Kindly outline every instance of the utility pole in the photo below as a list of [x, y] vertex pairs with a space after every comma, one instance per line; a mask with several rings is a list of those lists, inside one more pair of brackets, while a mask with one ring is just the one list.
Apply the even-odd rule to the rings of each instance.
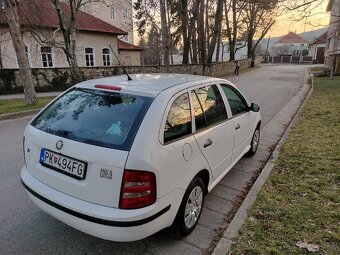
[[270, 39], [270, 34], [267, 42], [267, 43], [265, 55], [265, 63], [268, 63], [269, 62], [268, 55], [268, 51]]
[[338, 46], [339, 29], [338, 31], [337, 29], [334, 33], [333, 38], [334, 36], [333, 45], [333, 57], [332, 59], [333, 61], [330, 74], [330, 78], [332, 78], [336, 68], [336, 59], [337, 61], [336, 54], [336, 50]]

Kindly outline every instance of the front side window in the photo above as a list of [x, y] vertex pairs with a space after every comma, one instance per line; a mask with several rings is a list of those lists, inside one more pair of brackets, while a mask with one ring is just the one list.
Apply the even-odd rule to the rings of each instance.
[[109, 66], [111, 65], [110, 54], [110, 50], [107, 48], [106, 48], [102, 50], [103, 58], [103, 65], [105, 66]]
[[192, 130], [191, 125], [191, 115], [190, 102], [188, 93], [184, 93], [176, 99], [175, 99], [170, 108], [165, 125], [164, 134], [164, 141], [165, 143], [185, 136], [191, 134]]
[[85, 59], [86, 65], [87, 67], [94, 66], [94, 52], [93, 48], [85, 48]]
[[53, 63], [52, 48], [50, 47], [41, 47], [41, 49], [42, 63], [43, 67], [47, 68], [48, 67], [53, 67]]
[[236, 115], [248, 112], [248, 106], [245, 99], [244, 98], [240, 93], [233, 88], [227, 85], [223, 84], [221, 84], [221, 86], [227, 98], [233, 115]]
[[212, 85], [204, 87], [198, 88], [192, 91], [192, 98], [195, 118], [196, 132], [204, 128], [214, 125], [227, 119], [227, 115], [224, 103], [221, 95], [216, 85]]
[[31, 125], [38, 129], [48, 133], [76, 141], [103, 147], [127, 150], [131, 147], [132, 142], [138, 130], [140, 124], [152, 101], [152, 98], [128, 94], [107, 92], [89, 89], [76, 88], [68, 92], [53, 103], [34, 119]]

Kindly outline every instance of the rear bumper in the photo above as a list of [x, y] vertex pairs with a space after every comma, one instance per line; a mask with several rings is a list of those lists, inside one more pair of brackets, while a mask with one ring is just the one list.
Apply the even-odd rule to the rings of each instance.
[[141, 209], [131, 210], [125, 210], [103, 206], [75, 198], [52, 188], [44, 184], [32, 176], [24, 166], [21, 172], [21, 180], [30, 198], [36, 205], [49, 214], [67, 224], [81, 231], [94, 236], [108, 240], [117, 241], [133, 241], [141, 239], [151, 235], [156, 232], [171, 225], [176, 215], [179, 205], [176, 200], [184, 195], [182, 190], [176, 190], [165, 196], [157, 200], [155, 204]]

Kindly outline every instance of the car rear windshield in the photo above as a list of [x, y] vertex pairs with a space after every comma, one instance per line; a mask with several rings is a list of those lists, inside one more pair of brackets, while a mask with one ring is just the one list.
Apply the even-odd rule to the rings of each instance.
[[75, 88], [65, 94], [50, 105], [40, 114], [34, 119], [31, 125], [45, 132], [69, 139], [94, 145], [123, 150], [129, 150], [142, 120], [153, 99], [149, 97], [145, 97], [127, 94], [80, 88]]

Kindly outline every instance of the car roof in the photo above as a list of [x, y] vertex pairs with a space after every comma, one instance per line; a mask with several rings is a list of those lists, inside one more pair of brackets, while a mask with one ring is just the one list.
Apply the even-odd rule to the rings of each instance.
[[85, 81], [74, 86], [77, 87], [93, 89], [99, 89], [94, 86], [99, 85], [105, 85], [114, 87], [118, 87], [120, 92], [125, 93], [130, 93], [145, 96], [149, 96], [154, 97], [158, 95], [161, 91], [171, 88], [175, 87], [184, 89], [188, 87], [193, 86], [204, 83], [222, 81], [218, 78], [204, 76], [183, 74], [161, 73], [154, 73], [152, 74], [132, 74], [129, 76], [133, 79], [129, 82], [126, 75], [122, 75], [91, 80]]

